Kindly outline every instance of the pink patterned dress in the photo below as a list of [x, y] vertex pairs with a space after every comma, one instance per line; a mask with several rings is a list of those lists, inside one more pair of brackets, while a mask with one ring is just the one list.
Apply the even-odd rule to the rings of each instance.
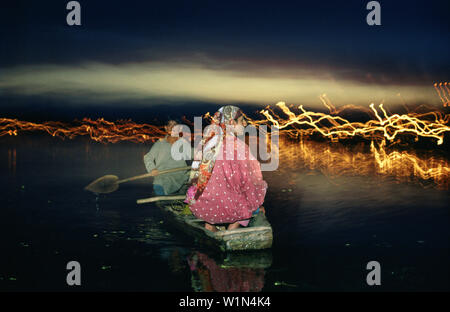
[[259, 162], [250, 152], [248, 146], [241, 140], [232, 134], [226, 134], [218, 151], [214, 166], [205, 188], [201, 194], [197, 199], [190, 202], [190, 209], [195, 216], [211, 224], [232, 223], [238, 221], [242, 226], [247, 226], [253, 212], [263, 204], [267, 188], [267, 184], [263, 179]]

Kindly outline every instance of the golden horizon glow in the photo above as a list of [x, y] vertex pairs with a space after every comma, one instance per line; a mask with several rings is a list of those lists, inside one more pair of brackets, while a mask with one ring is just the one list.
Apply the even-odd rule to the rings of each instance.
[[295, 77], [289, 75], [283, 76], [283, 71], [274, 73], [269, 69], [262, 68], [257, 71], [232, 69], [212, 68], [199, 64], [186, 62], [184, 63], [129, 63], [116, 65], [97, 63], [85, 63], [78, 66], [46, 65], [23, 66], [3, 70], [0, 76], [0, 90], [5, 94], [35, 96], [42, 96], [59, 99], [74, 100], [85, 103], [108, 102], [131, 100], [147, 100], [149, 104], [154, 99], [211, 101], [218, 103], [237, 102], [265, 105], [277, 102], [281, 99], [287, 102], [317, 107], [321, 104], [317, 97], [326, 91], [337, 105], [353, 104], [368, 104], [372, 102], [384, 102], [393, 105], [409, 103], [425, 103], [438, 106], [440, 99], [432, 85], [384, 85], [372, 83], [365, 83], [354, 80], [333, 78], [333, 73], [322, 70], [315, 72], [299, 69]]

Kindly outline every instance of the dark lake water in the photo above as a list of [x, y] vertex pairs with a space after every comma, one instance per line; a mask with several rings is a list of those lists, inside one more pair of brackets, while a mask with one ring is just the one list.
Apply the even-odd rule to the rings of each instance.
[[[273, 249], [255, 254], [218, 254], [204, 248], [167, 226], [158, 209], [153, 204], [137, 205], [136, 199], [152, 196], [151, 179], [121, 185], [119, 191], [98, 197], [82, 189], [91, 181], [106, 174], [114, 174], [124, 178], [146, 172], [141, 159], [151, 145], [129, 143], [101, 144], [84, 139], [66, 140], [38, 136], [0, 137], [1, 195], [0, 224], [0, 290], [40, 291], [73, 289], [66, 284], [66, 264], [74, 259], [81, 264], [82, 284], [77, 290], [164, 291], [224, 290], [245, 291], [407, 291], [450, 290], [449, 266], [450, 260], [450, 216], [448, 191], [417, 183], [354, 173], [330, 177], [322, 171], [305, 167], [302, 161], [280, 159], [278, 171], [262, 173], [269, 185], [265, 207], [274, 232]], [[371, 287], [366, 284], [366, 264], [373, 259], [381, 264], [381, 286]]]

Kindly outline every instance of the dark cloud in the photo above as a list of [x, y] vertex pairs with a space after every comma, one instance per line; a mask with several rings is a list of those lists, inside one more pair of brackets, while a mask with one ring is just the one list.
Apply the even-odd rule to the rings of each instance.
[[209, 69], [232, 72], [234, 76], [247, 77], [289, 78], [293, 79], [309, 77], [316, 80], [339, 81], [346, 80], [362, 84], [423, 86], [448, 79], [450, 46], [447, 38], [450, 23], [448, 17], [450, 1], [380, 1], [382, 9], [382, 26], [369, 27], [365, 22], [367, 1], [356, 0], [340, 1], [225, 1], [120, 1], [80, 1], [82, 8], [82, 27], [68, 27], [65, 22], [67, 1], [63, 0], [2, 2], [0, 12], [0, 34], [2, 38], [0, 49], [0, 68], [5, 69], [26, 65], [41, 64], [68, 65], [72, 68], [90, 62], [117, 65], [131, 63], [165, 62], [182, 67], [191, 62]]

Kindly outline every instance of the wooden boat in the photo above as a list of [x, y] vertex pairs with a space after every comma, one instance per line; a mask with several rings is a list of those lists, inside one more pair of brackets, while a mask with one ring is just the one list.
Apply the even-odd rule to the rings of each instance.
[[181, 201], [162, 201], [157, 203], [168, 222], [177, 228], [193, 237], [197, 242], [218, 248], [223, 251], [232, 251], [255, 250], [266, 249], [272, 247], [273, 235], [272, 228], [265, 216], [264, 212], [260, 211], [251, 218], [248, 226], [232, 230], [225, 230], [224, 225], [219, 232], [212, 232], [204, 228], [204, 221], [197, 218], [188, 212], [187, 205]]

